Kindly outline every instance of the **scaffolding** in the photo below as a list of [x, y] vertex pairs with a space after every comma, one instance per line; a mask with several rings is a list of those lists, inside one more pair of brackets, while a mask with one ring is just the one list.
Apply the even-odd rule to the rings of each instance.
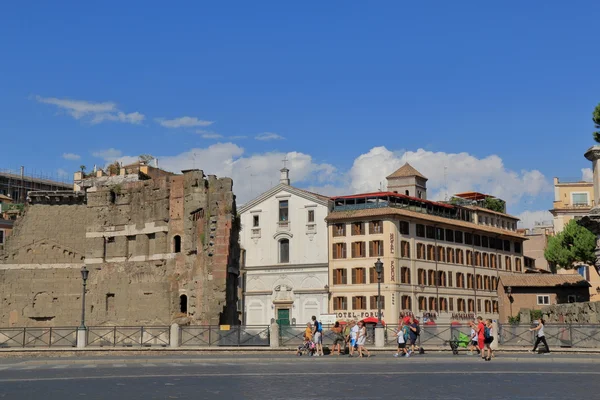
[[61, 176], [44, 173], [44, 171], [28, 170], [21, 166], [19, 170], [0, 169], [0, 193], [11, 198], [16, 203], [26, 203], [27, 195], [30, 191], [43, 191], [66, 190], [72, 190], [73, 186], [72, 181], [67, 181], [67, 176]]

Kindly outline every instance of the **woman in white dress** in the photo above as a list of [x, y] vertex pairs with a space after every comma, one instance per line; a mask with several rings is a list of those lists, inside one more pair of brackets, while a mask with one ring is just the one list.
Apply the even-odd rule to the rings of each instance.
[[357, 339], [358, 353], [359, 351], [359, 357], [363, 358], [363, 352], [367, 353], [367, 357], [370, 357], [370, 353], [364, 346], [366, 341], [367, 333], [366, 327], [363, 321], [359, 321], [358, 326], [359, 324], [359, 329]]

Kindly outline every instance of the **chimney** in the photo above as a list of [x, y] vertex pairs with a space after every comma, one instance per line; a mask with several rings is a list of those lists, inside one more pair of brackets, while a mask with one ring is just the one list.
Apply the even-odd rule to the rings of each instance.
[[280, 184], [290, 185], [289, 170], [289, 169], [285, 167], [280, 170], [281, 174], [280, 180]]

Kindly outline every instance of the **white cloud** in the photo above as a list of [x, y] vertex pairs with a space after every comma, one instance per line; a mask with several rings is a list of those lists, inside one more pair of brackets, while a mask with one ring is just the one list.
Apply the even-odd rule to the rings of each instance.
[[108, 162], [113, 162], [118, 159], [122, 156], [122, 152], [119, 150], [112, 148], [108, 148], [110, 149], [96, 151], [92, 153], [92, 157], [100, 158]]
[[64, 111], [69, 115], [78, 120], [83, 119], [89, 120], [90, 124], [95, 124], [106, 121], [113, 121], [135, 124], [139, 124], [146, 118], [143, 114], [136, 112], [127, 114], [119, 110], [114, 102], [107, 102], [97, 103], [80, 100], [62, 99], [51, 97], [45, 98], [38, 95], [34, 97], [38, 102], [53, 105]]
[[509, 170], [505, 167], [501, 158], [496, 155], [492, 155], [479, 159], [467, 153], [454, 153], [434, 152], [423, 150], [393, 152], [384, 147], [375, 147], [368, 152], [357, 157], [349, 173], [351, 184], [351, 192], [366, 192], [379, 190], [380, 183], [385, 189], [386, 177], [407, 161], [429, 179], [427, 183], [428, 197], [433, 200], [444, 200], [447, 192], [448, 197], [455, 193], [467, 191], [478, 191], [504, 199], [509, 205], [517, 203], [523, 198], [529, 196], [535, 196], [552, 190], [552, 186], [547, 180], [542, 173], [537, 170], [523, 170], [518, 172]]
[[212, 131], [201, 130], [197, 130], [196, 133], [200, 134], [202, 138], [207, 139], [219, 139], [223, 138], [223, 135], [217, 133]]
[[73, 160], [78, 160], [82, 157], [80, 155], [72, 153], [63, 153], [62, 156], [63, 159], [75, 161]]
[[60, 168], [58, 169], [57, 170], [57, 174], [59, 178], [65, 178], [69, 177], [70, 174], [65, 170], [61, 168]]
[[228, 138], [231, 140], [236, 140], [247, 139], [247, 136], [242, 135], [239, 135], [235, 136], [229, 136]]
[[518, 224], [519, 228], [525, 228], [529, 229], [533, 228], [536, 223], [547, 223], [552, 224], [553, 220], [553, 216], [549, 211], [545, 210], [540, 210], [538, 211], [525, 211], [518, 215], [516, 215], [520, 220]]
[[213, 121], [200, 120], [195, 117], [184, 116], [177, 118], [171, 119], [157, 118], [156, 121], [162, 126], [168, 128], [192, 128], [190, 127], [208, 126], [214, 123]]
[[264, 132], [256, 136], [255, 137], [256, 140], [265, 141], [276, 140], [280, 140], [285, 139], [284, 137], [275, 133], [268, 132]]
[[593, 180], [593, 170], [590, 168], [583, 168], [581, 169], [582, 175], [582, 180], [588, 182], [592, 182]]

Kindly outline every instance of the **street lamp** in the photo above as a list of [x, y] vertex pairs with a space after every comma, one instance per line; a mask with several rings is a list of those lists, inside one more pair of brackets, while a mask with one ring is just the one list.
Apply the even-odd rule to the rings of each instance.
[[377, 328], [382, 328], [381, 317], [381, 276], [383, 269], [383, 264], [379, 258], [378, 258], [374, 265], [378, 276], [378, 295], [377, 299], [378, 313], [378, 321], [376, 327]]
[[82, 306], [82, 309], [81, 324], [79, 328], [80, 330], [84, 330], [86, 329], [85, 322], [85, 304], [86, 286], [89, 273], [89, 269], [88, 271], [85, 265], [84, 265], [81, 270], [81, 274], [83, 282]]
[[510, 315], [511, 319], [513, 317], [512, 308], [513, 299], [511, 293], [512, 295], [512, 289], [509, 285], [506, 289], [506, 292], [508, 296], [510, 308]]

